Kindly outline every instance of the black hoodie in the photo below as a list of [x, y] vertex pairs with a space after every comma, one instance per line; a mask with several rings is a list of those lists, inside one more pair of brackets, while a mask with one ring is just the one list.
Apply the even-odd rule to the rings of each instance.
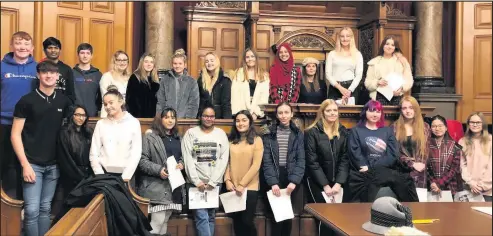
[[89, 117], [94, 117], [98, 116], [98, 112], [101, 108], [102, 101], [99, 84], [101, 79], [102, 75], [98, 68], [96, 68], [91, 65], [90, 69], [86, 71], [82, 71], [77, 64], [73, 69], [73, 75], [75, 84], [75, 88], [76, 104], [84, 106], [87, 110]]

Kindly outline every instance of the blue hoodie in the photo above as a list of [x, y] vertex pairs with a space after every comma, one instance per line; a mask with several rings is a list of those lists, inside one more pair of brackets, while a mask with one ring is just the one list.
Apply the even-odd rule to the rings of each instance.
[[14, 60], [12, 52], [6, 54], [1, 62], [1, 73], [0, 82], [1, 86], [0, 115], [0, 123], [3, 125], [11, 125], [13, 121], [13, 114], [16, 103], [20, 100], [21, 97], [34, 90], [36, 75], [36, 68], [37, 64], [32, 56], [30, 56], [25, 64], [19, 64]]

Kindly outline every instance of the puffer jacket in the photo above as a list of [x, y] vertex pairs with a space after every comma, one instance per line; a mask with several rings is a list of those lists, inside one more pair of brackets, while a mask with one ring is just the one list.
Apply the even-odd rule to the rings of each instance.
[[312, 128], [305, 132], [305, 149], [307, 176], [314, 180], [322, 189], [324, 186], [329, 184], [331, 186], [336, 183], [343, 185], [345, 184], [348, 178], [349, 168], [349, 160], [347, 148], [347, 144], [348, 130], [343, 126], [339, 124], [339, 137], [334, 137], [330, 142], [328, 136], [324, 131], [322, 122], [320, 121]]

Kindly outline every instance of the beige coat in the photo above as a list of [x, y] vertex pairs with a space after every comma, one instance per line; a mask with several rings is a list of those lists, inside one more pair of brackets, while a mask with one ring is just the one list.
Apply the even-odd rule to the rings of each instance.
[[264, 74], [265, 80], [257, 83], [256, 88], [254, 92], [253, 99], [250, 98], [250, 90], [248, 81], [243, 81], [244, 77], [244, 73], [243, 68], [239, 68], [236, 73], [234, 77], [232, 82], [231, 93], [231, 107], [233, 115], [242, 110], [248, 110], [250, 113], [255, 114], [259, 117], [263, 117], [264, 113], [259, 105], [268, 104], [269, 96], [269, 81], [268, 74]]
[[368, 65], [367, 75], [364, 83], [369, 93], [370, 98], [374, 100], [376, 99], [378, 84], [379, 80], [384, 78], [390, 73], [394, 72], [402, 75], [404, 79], [403, 90], [404, 93], [408, 92], [412, 88], [413, 82], [413, 78], [410, 66], [408, 62], [402, 63], [395, 55], [389, 59], [384, 59], [381, 55], [374, 58], [367, 63]]
[[[482, 195], [492, 196], [492, 153], [491, 149], [492, 145], [491, 136], [490, 134], [490, 140], [488, 145], [489, 149], [489, 153], [485, 154], [481, 150], [480, 140], [473, 140], [473, 145], [474, 147], [472, 153], [463, 155], [460, 162], [462, 178], [468, 185], [473, 184], [477, 184], [486, 191]], [[459, 140], [459, 144], [463, 147], [465, 147], [465, 136]]]

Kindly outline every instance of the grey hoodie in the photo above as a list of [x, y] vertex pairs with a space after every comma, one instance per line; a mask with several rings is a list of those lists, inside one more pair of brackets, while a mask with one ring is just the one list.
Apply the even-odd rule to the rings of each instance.
[[160, 87], [157, 93], [157, 100], [156, 111], [158, 115], [166, 107], [171, 107], [177, 111], [177, 118], [186, 118], [195, 119], [197, 116], [199, 105], [199, 89], [196, 80], [189, 76], [186, 70], [184, 72], [181, 76], [175, 76], [174, 70], [162, 70], [157, 73], [160, 79]]

